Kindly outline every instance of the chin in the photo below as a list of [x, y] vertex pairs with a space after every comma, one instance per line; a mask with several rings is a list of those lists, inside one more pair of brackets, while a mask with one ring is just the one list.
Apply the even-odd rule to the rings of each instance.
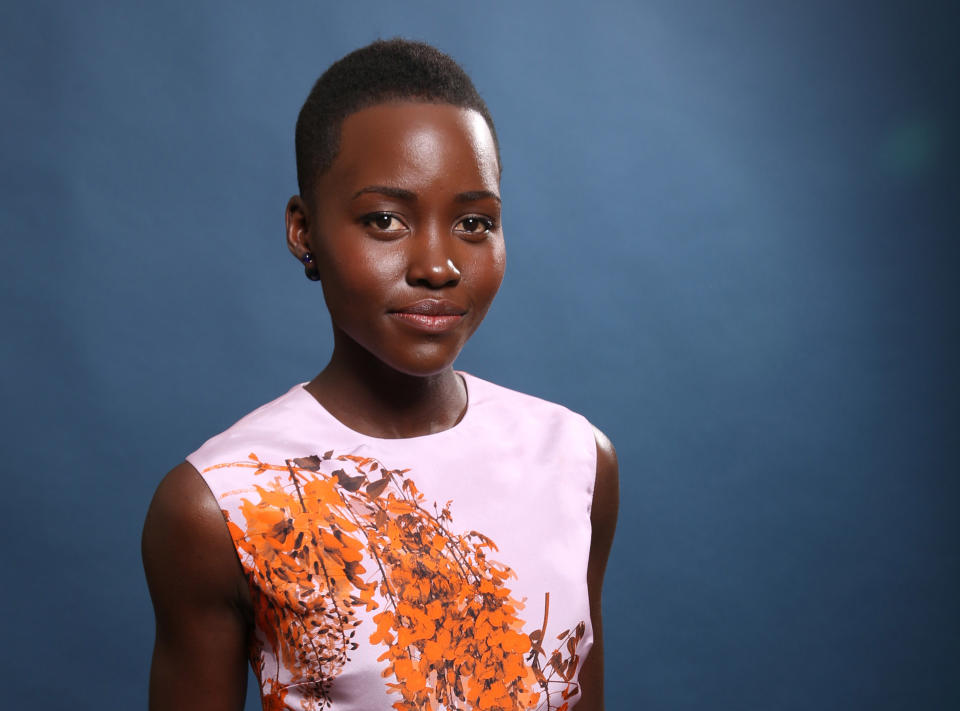
[[395, 370], [411, 376], [427, 377], [436, 375], [450, 369], [465, 345], [466, 339], [456, 338], [439, 338], [433, 339], [416, 340], [412, 342], [390, 344], [394, 347], [385, 349], [377, 355], [381, 361]]
[[459, 352], [452, 355], [447, 354], [439, 355], [425, 355], [421, 357], [408, 357], [400, 359], [382, 359], [386, 365], [404, 374], [416, 377], [428, 377], [437, 375], [449, 369], [454, 363]]

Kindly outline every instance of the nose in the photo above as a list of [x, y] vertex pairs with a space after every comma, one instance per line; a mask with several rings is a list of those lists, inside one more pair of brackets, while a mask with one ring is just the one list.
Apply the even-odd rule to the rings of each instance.
[[458, 283], [461, 277], [461, 272], [454, 262], [451, 246], [452, 236], [443, 234], [437, 230], [430, 230], [415, 236], [410, 242], [411, 246], [406, 280], [412, 285], [423, 286], [434, 289], [452, 286]]

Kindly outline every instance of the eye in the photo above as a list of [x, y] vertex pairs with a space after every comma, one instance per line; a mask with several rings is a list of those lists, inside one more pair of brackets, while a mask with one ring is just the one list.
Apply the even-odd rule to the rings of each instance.
[[385, 212], [379, 212], [366, 215], [362, 218], [362, 223], [366, 226], [371, 227], [379, 231], [388, 232], [397, 232], [405, 230], [406, 226], [393, 214]]
[[481, 236], [494, 229], [494, 225], [493, 221], [487, 218], [476, 216], [469, 216], [461, 220], [457, 225], [457, 231], [472, 235]]

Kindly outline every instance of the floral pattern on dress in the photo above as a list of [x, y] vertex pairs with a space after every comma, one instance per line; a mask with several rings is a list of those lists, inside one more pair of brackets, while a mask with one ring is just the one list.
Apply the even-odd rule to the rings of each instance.
[[[331, 685], [360, 644], [381, 646], [382, 675], [396, 711], [521, 711], [568, 711], [569, 699], [577, 694], [578, 648], [587, 628], [583, 622], [547, 641], [550, 594], [545, 592], [541, 626], [528, 632], [520, 614], [525, 605], [511, 596], [509, 581], [517, 577], [509, 567], [490, 558], [498, 549], [493, 540], [478, 531], [455, 532], [451, 501], [429, 505], [406, 469], [390, 469], [374, 458], [331, 452], [287, 460], [282, 464], [263, 462], [252, 452], [246, 461], [217, 464], [203, 471], [229, 467], [253, 468], [262, 482], [254, 484], [255, 497], [241, 499], [242, 526], [223, 512], [250, 581], [256, 624], [261, 633], [250, 652], [266, 711], [284, 711], [289, 688], [297, 687], [301, 703], [317, 711], [331, 707]], [[281, 683], [264, 671], [266, 644], [290, 676]], [[377, 627], [366, 641], [358, 638], [362, 612]]]

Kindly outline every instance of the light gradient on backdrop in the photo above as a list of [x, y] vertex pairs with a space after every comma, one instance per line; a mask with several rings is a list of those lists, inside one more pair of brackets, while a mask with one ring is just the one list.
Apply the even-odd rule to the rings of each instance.
[[458, 364], [477, 375], [566, 404], [586, 414], [615, 440], [622, 467], [622, 513], [605, 589], [608, 709], [853, 709], [948, 708], [960, 704], [956, 480], [957, 312], [955, 301], [958, 101], [954, 14], [946, 4], [697, 2], [638, 3], [183, 3], [24, 3], [4, 10], [0, 31], [4, 125], [2, 135], [3, 372], [5, 483], [5, 641], [0, 662], [10, 707], [94, 709], [144, 704], [153, 620], [139, 562], [139, 529], [157, 479], [205, 438], [322, 367], [331, 342], [318, 286], [306, 281], [282, 244], [282, 206], [295, 188], [292, 136], [296, 112], [316, 75], [336, 57], [381, 35], [430, 40], [465, 64], [491, 107], [502, 141], [508, 272], [499, 300]]

